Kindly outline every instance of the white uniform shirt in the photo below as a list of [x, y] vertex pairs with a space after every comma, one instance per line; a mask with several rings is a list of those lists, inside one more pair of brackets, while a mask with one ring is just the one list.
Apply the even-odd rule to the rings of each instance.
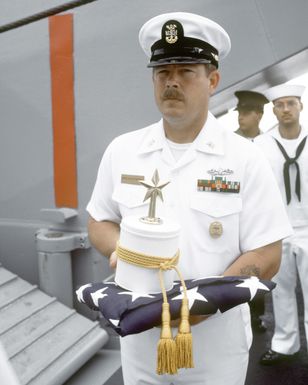
[[307, 141], [303, 150], [297, 161], [300, 170], [301, 184], [301, 201], [299, 201], [295, 191], [296, 165], [292, 164], [289, 169], [291, 192], [291, 201], [287, 206], [286, 196], [283, 173], [283, 165], [285, 161], [284, 157], [275, 140], [276, 139], [280, 142], [286, 151], [289, 157], [294, 157], [297, 148], [300, 143], [308, 134], [308, 129], [302, 126], [299, 137], [293, 140], [289, 140], [282, 138], [277, 125], [266, 133], [255, 139], [255, 143], [260, 147], [268, 159], [270, 163], [279, 186], [283, 200], [286, 206], [287, 213], [290, 221], [293, 227], [306, 226], [308, 225], [308, 141]]
[[[116, 138], [108, 147], [101, 162], [94, 190], [87, 209], [91, 216], [98, 221], [106, 220], [120, 223], [123, 216], [130, 215], [143, 216], [147, 214], [149, 202], [143, 202], [146, 190], [143, 186], [121, 183], [121, 174], [140, 175], [150, 182], [155, 169], [158, 170], [161, 182], [171, 181], [163, 190], [164, 202], [157, 201], [156, 215], [162, 217], [169, 217], [179, 221], [181, 226], [179, 267], [185, 279], [222, 274], [227, 267], [243, 252], [260, 247], [289, 236], [292, 232], [276, 182], [269, 164], [257, 146], [236, 134], [223, 129], [213, 115], [209, 114], [207, 121], [199, 135], [180, 159], [176, 162], [166, 141], [162, 121], [142, 129], [128, 133]], [[226, 181], [240, 184], [240, 192], [198, 191], [197, 180], [210, 180], [215, 172], [218, 178], [226, 177]], [[223, 230], [221, 236], [214, 238], [208, 233], [212, 222], [220, 222]]]

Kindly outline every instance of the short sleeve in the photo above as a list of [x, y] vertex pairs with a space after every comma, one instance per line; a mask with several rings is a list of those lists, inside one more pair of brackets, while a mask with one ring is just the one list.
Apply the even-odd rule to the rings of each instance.
[[242, 252], [258, 248], [290, 236], [293, 232], [292, 228], [289, 222], [285, 207], [282, 200], [279, 188], [269, 163], [260, 149], [255, 144], [247, 162], [246, 167], [242, 192], [243, 209], [240, 215], [240, 247]]
[[93, 218], [97, 221], [111, 221], [116, 223], [120, 223], [121, 219], [120, 213], [117, 204], [112, 199], [112, 195], [114, 187], [114, 182], [112, 176], [112, 171], [113, 167], [112, 162], [112, 143], [107, 148], [102, 158], [98, 171], [97, 177], [93, 191], [89, 202], [86, 209], [91, 216]]

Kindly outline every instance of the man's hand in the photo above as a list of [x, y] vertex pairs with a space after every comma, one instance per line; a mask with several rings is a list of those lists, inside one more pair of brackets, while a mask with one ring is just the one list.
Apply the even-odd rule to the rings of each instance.
[[[119, 224], [113, 222], [107, 221], [97, 221], [91, 217], [89, 217], [88, 226], [88, 230], [89, 238], [91, 243], [103, 256], [108, 257], [115, 251], [117, 244], [119, 238], [120, 230]], [[116, 260], [114, 257], [113, 259], [115, 262], [110, 266], [114, 268], [116, 265]]]
[[109, 261], [109, 266], [114, 269], [116, 268], [117, 264], [117, 257], [118, 259], [116, 252], [117, 251], [113, 251], [110, 256]]

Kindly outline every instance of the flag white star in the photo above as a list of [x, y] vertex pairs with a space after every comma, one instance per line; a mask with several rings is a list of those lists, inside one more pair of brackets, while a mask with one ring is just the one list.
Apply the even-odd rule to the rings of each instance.
[[93, 293], [91, 293], [91, 295], [93, 302], [97, 307], [98, 305], [98, 300], [103, 298], [108, 295], [107, 294], [103, 294], [104, 291], [108, 289], [108, 287], [105, 287], [101, 289], [96, 291]]
[[[198, 287], [194, 287], [194, 288], [187, 290], [187, 296], [189, 303], [189, 309], [191, 309], [196, 299], [197, 300], [205, 302], [208, 302], [206, 298], [198, 292]], [[174, 300], [179, 300], [183, 299], [184, 295], [184, 292], [182, 286], [181, 289], [181, 294], [171, 299]]]
[[244, 281], [240, 284], [236, 285], [236, 287], [241, 287], [248, 288], [250, 291], [250, 300], [252, 300], [255, 296], [257, 292], [258, 289], [269, 291], [269, 289], [262, 283], [261, 283], [257, 277], [252, 276], [252, 277], [245, 279], [242, 280]]
[[91, 287], [93, 285], [91, 284], [86, 284], [82, 286], [76, 291], [77, 298], [79, 302], [84, 303], [85, 303], [83, 296], [83, 290], [87, 288], [87, 287]]
[[155, 296], [149, 295], [149, 294], [133, 292], [129, 291], [124, 291], [126, 292], [120, 292], [117, 294], [122, 295], [131, 295], [132, 297], [132, 302], [133, 302], [137, 299], [142, 297], [147, 298], [155, 298]]
[[120, 321], [115, 319], [109, 319], [110, 322], [117, 327], [118, 326]]

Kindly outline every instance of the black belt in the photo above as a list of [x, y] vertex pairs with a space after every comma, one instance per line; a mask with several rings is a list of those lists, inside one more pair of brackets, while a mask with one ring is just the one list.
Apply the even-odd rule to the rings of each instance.
[[283, 155], [285, 159], [285, 162], [283, 166], [283, 171], [285, 188], [286, 194], [287, 204], [289, 204], [291, 200], [291, 192], [290, 181], [289, 168], [291, 164], [295, 164], [297, 171], [295, 185], [295, 191], [299, 201], [301, 201], [301, 196], [300, 175], [300, 171], [299, 166], [297, 162], [297, 160], [305, 147], [307, 136], [300, 142], [296, 150], [296, 153], [294, 158], [290, 158], [286, 152], [286, 151], [279, 141], [275, 139], [277, 144]]

